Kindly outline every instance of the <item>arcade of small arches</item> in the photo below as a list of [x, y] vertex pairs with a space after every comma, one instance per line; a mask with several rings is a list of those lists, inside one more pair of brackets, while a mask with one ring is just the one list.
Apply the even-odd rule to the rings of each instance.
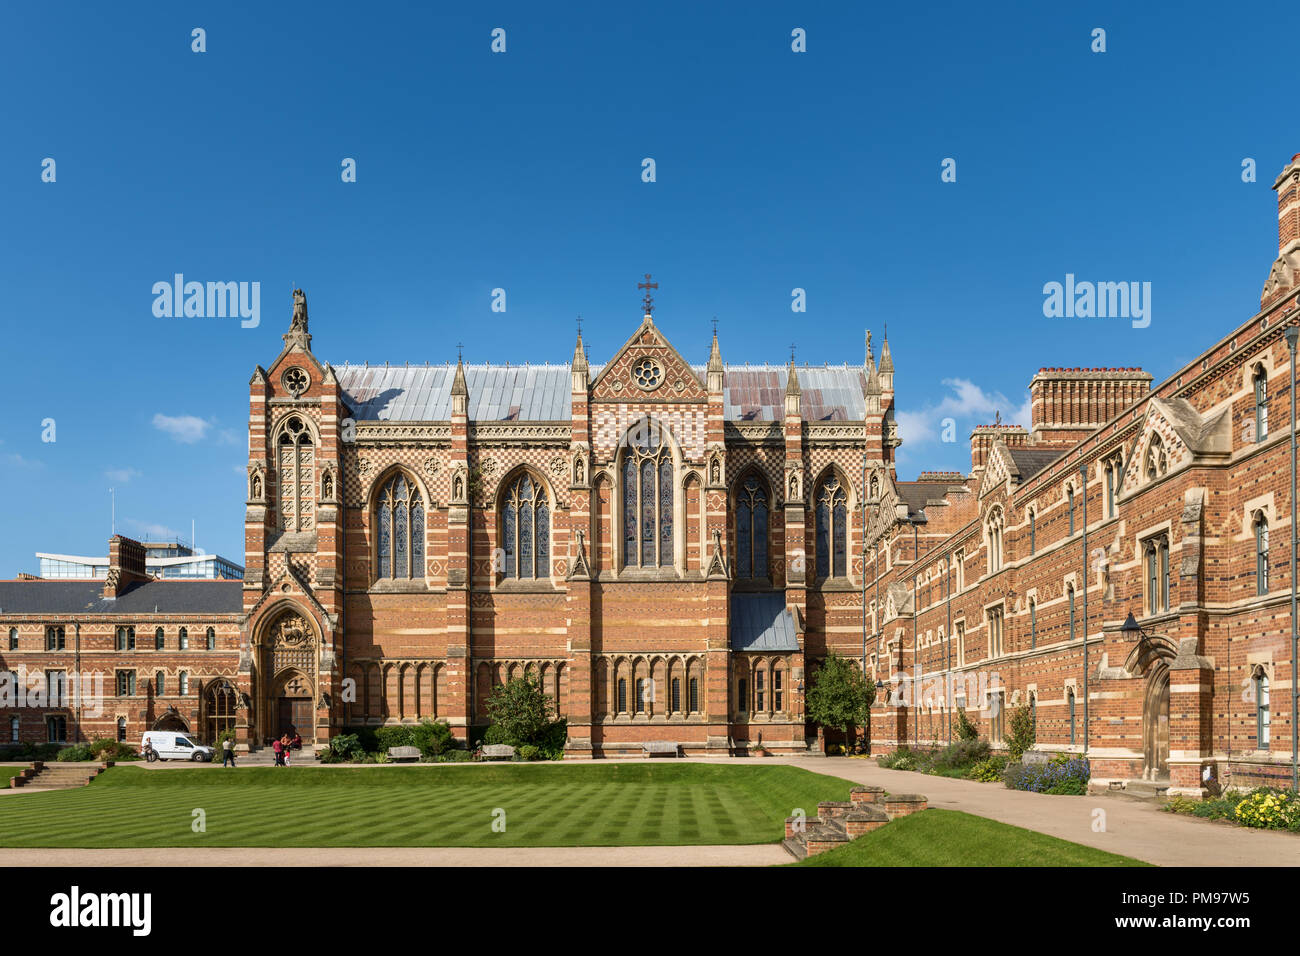
[[439, 701], [447, 697], [448, 665], [438, 660], [399, 659], [382, 661], [360, 660], [350, 662], [345, 675], [353, 681], [352, 693], [344, 696], [343, 701], [345, 723], [352, 724], [379, 723], [387, 720], [414, 721], [439, 718]]

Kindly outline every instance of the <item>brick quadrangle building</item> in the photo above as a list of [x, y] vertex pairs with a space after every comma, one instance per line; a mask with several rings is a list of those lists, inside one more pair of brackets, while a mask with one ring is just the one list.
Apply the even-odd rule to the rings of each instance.
[[638, 754], [644, 741], [673, 741], [695, 754], [802, 751], [823, 741], [804, 717], [804, 690], [829, 649], [861, 661], [882, 687], [872, 718], [877, 748], [946, 741], [958, 705], [1001, 742], [1010, 706], [1034, 708], [1040, 748], [1088, 752], [1096, 778], [1168, 780], [1175, 791], [1198, 794], [1205, 769], [1238, 782], [1284, 781], [1291, 757], [1289, 358], [1283, 330], [1300, 320], [1300, 155], [1278, 176], [1279, 248], [1257, 313], [1161, 384], [1139, 369], [1041, 369], [1031, 382], [1032, 425], [980, 425], [971, 435], [971, 471], [897, 479], [894, 365], [887, 340], [858, 367], [725, 366], [716, 332], [706, 366], [692, 366], [657, 329], [648, 295], [643, 321], [605, 366], [589, 366], [580, 335], [569, 365], [333, 366], [316, 358], [301, 292], [279, 357], [251, 378], [245, 578], [241, 581], [158, 581], [147, 575], [140, 544], [115, 536], [106, 580], [0, 581], [0, 664], [29, 688], [71, 686], [71, 693], [8, 699], [7, 740], [137, 739], [148, 728], [183, 727], [205, 737], [233, 727], [242, 747], [257, 747], [291, 725], [319, 745], [348, 726], [446, 719], [460, 738], [486, 722], [484, 703], [494, 685], [518, 674], [536, 675], [567, 719], [572, 756]]

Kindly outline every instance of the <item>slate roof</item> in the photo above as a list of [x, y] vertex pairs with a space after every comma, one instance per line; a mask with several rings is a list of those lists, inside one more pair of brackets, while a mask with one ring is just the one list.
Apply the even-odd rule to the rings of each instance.
[[[346, 403], [357, 420], [414, 421], [448, 421], [451, 416], [451, 390], [455, 366], [359, 366], [347, 364], [333, 367]], [[564, 421], [572, 417], [569, 364], [519, 366], [465, 365], [469, 417], [472, 421]], [[861, 366], [798, 367], [804, 420], [810, 421], [861, 421], [866, 413], [863, 395], [865, 380]], [[733, 421], [779, 421], [783, 417], [787, 367], [778, 365], [727, 366], [724, 371], [724, 417]], [[701, 381], [705, 381], [706, 365], [691, 366]], [[593, 380], [603, 367], [592, 365], [589, 374]]]
[[761, 651], [786, 652], [799, 650], [793, 615], [787, 606], [783, 592], [750, 594], [733, 592], [731, 600], [730, 634], [731, 648], [735, 651]]
[[961, 481], [897, 481], [894, 486], [899, 497], [907, 506], [909, 517], [923, 513], [926, 506], [930, 501], [943, 499], [949, 488], [962, 486]]
[[1019, 473], [1019, 481], [1023, 483], [1040, 472], [1066, 453], [1068, 449], [1060, 448], [1041, 448], [1008, 446], [1007, 450]]
[[104, 579], [73, 579], [69, 580], [0, 581], [0, 613], [41, 615], [58, 614], [110, 614], [139, 615], [156, 613], [215, 614], [238, 614], [243, 612], [242, 593], [243, 582], [239, 580], [154, 581], [135, 584], [114, 600], [102, 598]]

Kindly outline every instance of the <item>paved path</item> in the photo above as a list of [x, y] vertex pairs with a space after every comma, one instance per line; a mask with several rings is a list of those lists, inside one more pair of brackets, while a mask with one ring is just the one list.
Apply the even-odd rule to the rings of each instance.
[[[929, 798], [929, 806], [959, 810], [1163, 866], [1300, 866], [1300, 835], [1257, 830], [1162, 812], [1155, 803], [1116, 796], [1057, 796], [1009, 790], [1001, 785], [879, 768], [873, 759], [801, 758], [769, 758], [767, 762], [785, 763], [865, 784], [879, 785], [894, 793], [921, 793]], [[1104, 811], [1104, 832], [1093, 830], [1096, 810]]]
[[252, 867], [283, 866], [313, 866], [570, 867], [761, 866], [794, 862], [778, 844], [735, 846], [569, 847], [545, 848], [410, 848], [402, 847], [315, 849], [217, 848], [93, 849], [0, 849], [0, 866], [66, 867], [75, 866], [168, 866], [229, 866]]

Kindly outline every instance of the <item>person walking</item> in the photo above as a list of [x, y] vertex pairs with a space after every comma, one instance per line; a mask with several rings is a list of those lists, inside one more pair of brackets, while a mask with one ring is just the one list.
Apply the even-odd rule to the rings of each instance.
[[279, 737], [273, 740], [272, 748], [274, 753], [274, 766], [284, 766], [285, 764], [282, 741]]
[[144, 755], [146, 759], [146, 762], [152, 762], [156, 760], [157, 755], [152, 745], [150, 737], [145, 737], [143, 747]]
[[225, 737], [222, 742], [223, 760], [223, 769], [225, 766], [236, 767], [235, 763], [233, 747], [233, 740], [229, 737]]
[[280, 742], [284, 765], [287, 767], [291, 766], [291, 749], [289, 737], [286, 732], [282, 737]]

